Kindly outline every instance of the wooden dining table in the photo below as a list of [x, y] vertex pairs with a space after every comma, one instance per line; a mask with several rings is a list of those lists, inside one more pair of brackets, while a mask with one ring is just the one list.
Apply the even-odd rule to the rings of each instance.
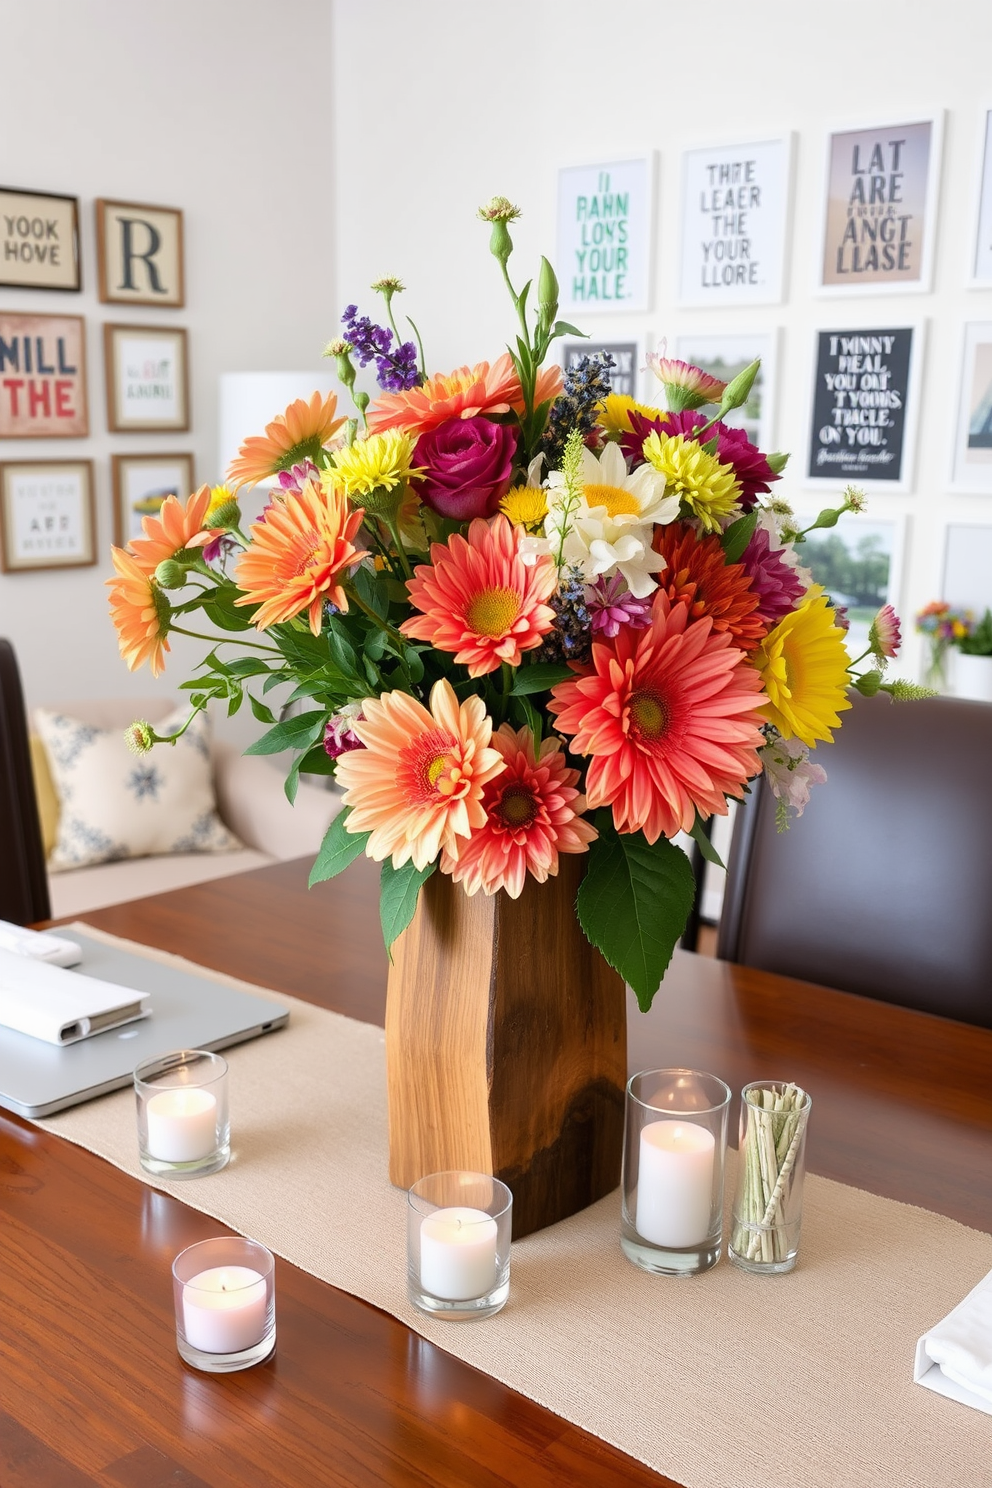
[[[278, 1260], [278, 1346], [269, 1362], [234, 1375], [204, 1375], [184, 1365], [176, 1353], [170, 1264], [180, 1248], [224, 1230], [222, 1225], [39, 1126], [0, 1111], [0, 1488], [317, 1488], [382, 1484], [534, 1488], [656, 1488], [671, 1481], [449, 1354], [391, 1316]], [[792, 1078], [814, 1094], [808, 1151], [809, 1170], [992, 1231], [992, 1031], [678, 951], [649, 1015], [628, 1009], [630, 1069], [687, 1066], [716, 1072], [736, 1090], [755, 1078]], [[377, 870], [363, 858], [336, 880], [307, 891], [307, 862], [289, 862], [92, 912], [81, 918], [106, 932], [183, 955], [193, 962], [374, 1024], [384, 1021], [387, 964], [378, 927]]]

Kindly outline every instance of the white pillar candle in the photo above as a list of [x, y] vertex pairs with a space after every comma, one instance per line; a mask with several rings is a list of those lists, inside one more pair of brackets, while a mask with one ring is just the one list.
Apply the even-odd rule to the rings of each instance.
[[469, 1207], [450, 1207], [437, 1210], [422, 1221], [420, 1233], [420, 1278], [423, 1291], [431, 1296], [446, 1300], [472, 1300], [486, 1295], [495, 1288], [497, 1259], [497, 1223], [484, 1211]]
[[189, 1280], [183, 1287], [183, 1317], [185, 1338], [190, 1345], [205, 1353], [227, 1354], [241, 1352], [260, 1342], [266, 1332], [266, 1282], [255, 1269], [241, 1266], [226, 1266], [205, 1270]]
[[635, 1224], [637, 1232], [647, 1241], [671, 1249], [687, 1248], [706, 1241], [710, 1229], [715, 1151], [715, 1137], [707, 1128], [686, 1121], [664, 1120], [645, 1124], [640, 1133], [639, 1160]]
[[148, 1099], [146, 1107], [148, 1154], [161, 1161], [176, 1162], [190, 1162], [210, 1156], [217, 1147], [217, 1099], [208, 1091], [194, 1087], [164, 1090]]

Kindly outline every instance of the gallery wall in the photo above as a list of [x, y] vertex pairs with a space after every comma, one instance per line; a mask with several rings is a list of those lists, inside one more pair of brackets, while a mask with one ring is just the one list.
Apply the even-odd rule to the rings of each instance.
[[[909, 636], [901, 671], [912, 674], [924, 664], [922, 642], [912, 634], [912, 614], [943, 591], [947, 527], [976, 525], [992, 537], [992, 495], [955, 493], [951, 478], [965, 321], [992, 321], [992, 290], [969, 288], [985, 114], [992, 105], [987, 63], [992, 37], [992, 12], [962, 0], [949, 0], [936, 27], [932, 5], [908, 0], [894, 10], [841, 0], [798, 7], [788, 0], [756, 0], [746, 7], [718, 0], [703, 13], [652, 0], [633, 0], [609, 10], [588, 0], [508, 0], [496, 10], [455, 0], [335, 0], [335, 57], [353, 60], [372, 47], [375, 73], [342, 61], [335, 73], [336, 153], [339, 188], [338, 299], [369, 304], [369, 280], [390, 271], [409, 286], [402, 302], [425, 334], [430, 366], [438, 371], [496, 355], [515, 326], [476, 208], [493, 193], [504, 193], [523, 208], [511, 267], [518, 282], [536, 270], [538, 253], [554, 257], [557, 177], [560, 167], [658, 154], [651, 309], [644, 313], [572, 314], [598, 340], [678, 341], [687, 335], [770, 334], [778, 348], [771, 445], [794, 453], [780, 489], [799, 508], [826, 506], [840, 486], [811, 488], [803, 481], [816, 331], [827, 328], [901, 326], [922, 321], [921, 397], [909, 490], [870, 493], [868, 515], [904, 536], [896, 597]], [[827, 136], [832, 131], [943, 116], [931, 291], [823, 295], [818, 291]], [[689, 308], [679, 304], [682, 152], [790, 135], [794, 142], [784, 295], [779, 304]], [[992, 603], [992, 576], [983, 595], [970, 591], [960, 602]]]
[[[0, 309], [84, 316], [86, 324], [90, 438], [5, 441], [0, 460], [91, 459], [95, 463], [98, 563], [92, 567], [0, 574], [0, 632], [15, 643], [30, 703], [173, 690], [206, 648], [176, 637], [166, 674], [154, 684], [146, 668], [132, 677], [119, 659], [104, 589], [112, 533], [111, 454], [191, 451], [197, 480], [217, 481], [217, 380], [225, 371], [317, 369], [333, 314], [333, 174], [327, 94], [300, 84], [301, 43], [324, 59], [325, 80], [332, 66], [329, 10], [320, 0], [238, 0], [237, 4], [176, 0], [164, 9], [111, 0], [49, 0], [36, 6], [0, 0], [0, 47], [4, 68], [5, 125], [0, 132], [0, 185], [79, 196], [81, 209], [82, 293], [0, 288]], [[102, 337], [104, 322], [186, 327], [190, 354], [191, 422], [189, 433], [110, 434], [107, 429]], [[180, 208], [184, 219], [186, 304], [180, 309], [98, 303], [94, 200], [99, 197]]]

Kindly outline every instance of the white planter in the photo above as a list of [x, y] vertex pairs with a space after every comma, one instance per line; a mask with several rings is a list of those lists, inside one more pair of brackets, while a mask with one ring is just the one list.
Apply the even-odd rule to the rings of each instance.
[[953, 677], [953, 690], [956, 697], [992, 703], [992, 656], [971, 655], [956, 651], [954, 656]]

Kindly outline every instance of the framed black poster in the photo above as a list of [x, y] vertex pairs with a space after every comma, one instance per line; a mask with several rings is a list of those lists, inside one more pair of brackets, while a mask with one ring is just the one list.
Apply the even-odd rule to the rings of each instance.
[[813, 483], [849, 484], [902, 493], [911, 490], [913, 449], [923, 331], [921, 324], [879, 329], [834, 329], [818, 331], [809, 427], [810, 431], [806, 479]]

